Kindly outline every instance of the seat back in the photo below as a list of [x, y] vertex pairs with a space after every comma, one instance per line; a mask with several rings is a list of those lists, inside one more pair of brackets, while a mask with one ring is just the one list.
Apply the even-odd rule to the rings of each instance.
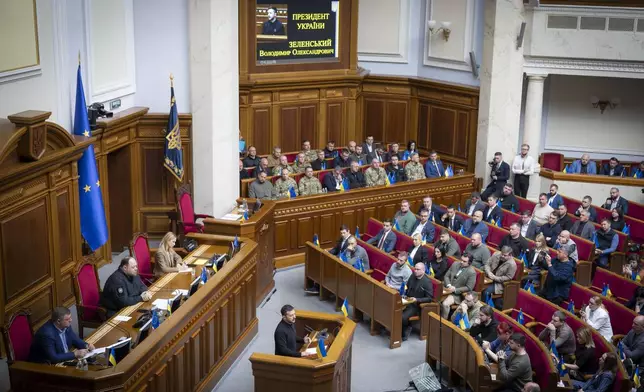
[[644, 221], [644, 204], [636, 203], [638, 202], [629, 201], [628, 214], [631, 217], [639, 220]]
[[508, 231], [498, 227], [494, 225], [488, 224], [488, 234], [486, 242], [490, 245], [496, 248], [499, 248], [499, 246], [504, 237], [510, 233]]
[[187, 186], [181, 186], [177, 191], [176, 197], [177, 199], [177, 207], [179, 211], [179, 217], [182, 223], [195, 224], [195, 215], [191, 195]]
[[130, 252], [131, 256], [137, 260], [138, 269], [140, 276], [150, 276], [153, 274], [151, 263], [150, 251], [147, 234], [143, 233], [135, 233], [133, 239], [130, 244]]
[[382, 281], [385, 277], [391, 267], [396, 261], [394, 257], [383, 252], [374, 246], [371, 245], [362, 240], [357, 240], [359, 245], [363, 247], [368, 255], [370, 267], [373, 271], [372, 278], [378, 281]]
[[504, 209], [503, 208], [503, 212], [502, 227], [507, 228], [509, 228], [510, 225], [514, 223], [519, 223], [521, 226], [521, 216], [518, 214], [514, 212]]
[[408, 251], [409, 248], [413, 246], [413, 239], [410, 237], [394, 229], [395, 230], [393, 230], [397, 237], [395, 248], [398, 252], [407, 251]]
[[367, 225], [365, 233], [366, 234], [370, 237], [375, 237], [378, 233], [383, 227], [383, 223], [379, 221], [374, 218], [370, 218], [367, 223]]
[[531, 211], [532, 212], [536, 203], [533, 202], [524, 198], [517, 196], [516, 197], [519, 203], [519, 206], [520, 212], [527, 210]]
[[30, 310], [21, 310], [9, 317], [8, 321], [2, 329], [8, 358], [8, 363], [10, 364], [16, 361], [26, 361], [28, 360], [30, 348], [33, 340], [33, 334], [30, 317]]
[[545, 152], [541, 154], [540, 159], [541, 166], [545, 168], [550, 169], [554, 171], [562, 171], [564, 167], [564, 158], [563, 154], [557, 153], [545, 153]]
[[595, 272], [592, 283], [592, 286], [601, 290], [605, 284], [608, 284], [612, 293], [616, 298], [617, 301], [623, 304], [629, 300], [633, 295], [639, 284], [632, 280], [626, 278], [608, 270], [599, 267]]
[[88, 263], [83, 263], [76, 274], [75, 278], [78, 289], [79, 298], [77, 298], [78, 304], [81, 305], [86, 306], [79, 314], [84, 319], [82, 320], [93, 321], [99, 319], [97, 308], [99, 307], [100, 293], [100, 286], [95, 265]]
[[[633, 319], [638, 315], [633, 311], [620, 304], [612, 299], [602, 297], [602, 302], [609, 314], [614, 334], [627, 334], [631, 328]], [[573, 283], [570, 292], [570, 299], [574, 301], [575, 307], [577, 309], [589, 303], [591, 297], [599, 294], [576, 283]]]

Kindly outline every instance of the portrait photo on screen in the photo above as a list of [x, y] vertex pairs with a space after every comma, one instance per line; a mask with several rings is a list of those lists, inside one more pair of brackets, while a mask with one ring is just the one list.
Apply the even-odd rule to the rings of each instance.
[[257, 65], [264, 65], [329, 61], [335, 61], [338, 57], [338, 51], [339, 33], [338, 29], [340, 16], [338, 0], [284, 0], [280, 3], [274, 3], [264, 0], [257, 0], [255, 12], [256, 54]]

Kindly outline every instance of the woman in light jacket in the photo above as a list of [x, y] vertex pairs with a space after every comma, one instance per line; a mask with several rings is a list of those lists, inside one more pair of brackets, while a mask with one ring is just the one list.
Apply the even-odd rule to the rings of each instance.
[[159, 245], [159, 247], [155, 255], [155, 259], [154, 272], [155, 276], [159, 277], [167, 273], [178, 272], [188, 269], [181, 257], [175, 252], [173, 248], [176, 242], [176, 237], [172, 232], [168, 232], [162, 239]]
[[613, 335], [613, 331], [609, 315], [605, 307], [602, 303], [602, 300], [600, 296], [595, 296], [590, 299], [588, 306], [580, 312], [582, 319], [590, 326], [595, 329], [610, 343]]

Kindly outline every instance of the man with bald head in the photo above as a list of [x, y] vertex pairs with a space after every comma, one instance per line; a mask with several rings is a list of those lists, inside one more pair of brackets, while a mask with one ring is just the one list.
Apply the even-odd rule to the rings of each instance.
[[564, 229], [558, 236], [555, 244], [555, 248], [565, 248], [568, 252], [568, 256], [575, 264], [579, 259], [577, 246], [573, 239], [571, 239], [570, 232]]
[[412, 275], [408, 278], [405, 294], [406, 299], [409, 303], [404, 309], [402, 314], [403, 340], [406, 341], [411, 333], [411, 326], [409, 320], [409, 318], [420, 314], [420, 304], [431, 302], [433, 299], [433, 286], [429, 278], [425, 273], [425, 264], [421, 262], [415, 264]]
[[530, 382], [525, 384], [523, 390], [522, 388], [522, 392], [541, 392], [540, 386], [536, 383], [534, 382]]
[[518, 223], [514, 221], [510, 226], [508, 235], [504, 237], [498, 247], [509, 246], [512, 250], [513, 257], [519, 257], [523, 253], [527, 253], [529, 249], [529, 244], [527, 240], [521, 235], [521, 229]]
[[470, 254], [472, 261], [472, 266], [476, 268], [482, 269], [487, 262], [491, 255], [489, 248], [483, 243], [481, 235], [478, 233], [473, 233], [470, 242], [465, 249], [464, 252]]
[[623, 350], [626, 357], [631, 359], [636, 367], [644, 365], [644, 316], [639, 315], [634, 318], [632, 325], [632, 328], [626, 336], [622, 340]]
[[577, 174], [584, 174], [595, 175], [597, 174], [597, 170], [595, 162], [591, 160], [588, 154], [583, 154], [580, 160], [576, 160], [571, 164], [569, 168], [568, 173]]
[[356, 147], [357, 143], [354, 141], [349, 141], [347, 146], [349, 151], [350, 155], [352, 155], [356, 153]]
[[288, 170], [289, 174], [293, 173], [294, 169], [288, 164], [288, 159], [286, 155], [281, 155], [279, 158], [279, 164], [272, 169], [272, 174], [273, 176], [280, 175], [282, 174], [282, 170], [284, 169]]
[[484, 243], [489, 233], [488, 228], [486, 224], [482, 222], [483, 218], [483, 211], [475, 211], [471, 218], [466, 221], [463, 226], [463, 235], [467, 237], [471, 238], [473, 233], [479, 233], [482, 237]]

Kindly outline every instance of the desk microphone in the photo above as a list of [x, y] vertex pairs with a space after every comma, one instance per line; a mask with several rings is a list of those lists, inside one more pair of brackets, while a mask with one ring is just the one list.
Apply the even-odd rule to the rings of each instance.
[[132, 335], [131, 334], [128, 330], [115, 323], [108, 321], [107, 324], [117, 329], [122, 332], [123, 332], [128, 336], [125, 338], [131, 338]]

